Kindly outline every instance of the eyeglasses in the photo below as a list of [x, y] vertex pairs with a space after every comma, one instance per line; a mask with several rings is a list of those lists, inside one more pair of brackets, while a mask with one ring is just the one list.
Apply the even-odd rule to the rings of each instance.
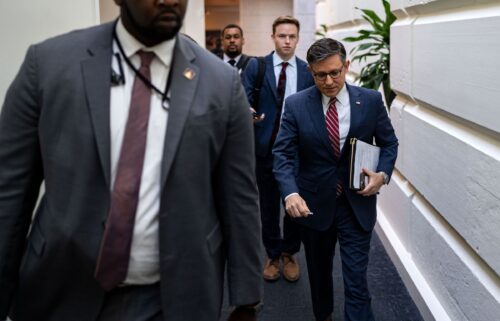
[[318, 80], [319, 81], [326, 81], [328, 75], [329, 76], [333, 79], [338, 79], [341, 75], [344, 67], [343, 65], [340, 69], [334, 70], [327, 73], [325, 72], [313, 73], [314, 78]]

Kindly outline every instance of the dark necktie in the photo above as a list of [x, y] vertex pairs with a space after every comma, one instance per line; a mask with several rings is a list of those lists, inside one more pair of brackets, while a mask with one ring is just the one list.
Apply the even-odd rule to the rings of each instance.
[[276, 116], [274, 120], [274, 125], [272, 134], [271, 138], [270, 147], [271, 149], [275, 140], [279, 129], [282, 111], [284, 98], [286, 87], [286, 69], [289, 64], [288, 62], [281, 62], [282, 67], [279, 76], [278, 80], [277, 91], [278, 104], [277, 105]]
[[[340, 136], [339, 125], [338, 114], [336, 106], [336, 99], [335, 97], [330, 100], [328, 109], [325, 117], [327, 130], [329, 138], [334, 154], [337, 159], [340, 157]], [[336, 196], [338, 197], [342, 192], [342, 186], [338, 181], [336, 188]]]
[[[104, 289], [110, 290], [123, 282], [127, 274], [135, 217], [137, 208], [146, 143], [150, 106], [151, 88], [136, 75], [133, 85], [129, 112], [117, 167], [116, 177], [111, 197], [111, 203], [95, 271], [95, 278]], [[138, 51], [141, 61], [139, 71], [146, 79], [150, 80], [150, 65], [155, 56], [152, 52]]]
[[234, 67], [236, 63], [237, 62], [233, 59], [230, 59], [228, 62], [230, 65]]

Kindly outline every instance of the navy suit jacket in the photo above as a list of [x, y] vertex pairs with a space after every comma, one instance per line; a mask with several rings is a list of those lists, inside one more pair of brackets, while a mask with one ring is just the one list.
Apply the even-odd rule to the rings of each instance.
[[[353, 211], [363, 229], [369, 231], [373, 229], [376, 219], [376, 196], [364, 197], [349, 189], [349, 161], [350, 139], [354, 137], [369, 143], [375, 142], [381, 149], [377, 171], [383, 171], [391, 176], [397, 155], [398, 141], [379, 92], [346, 84], [349, 93], [351, 109], [351, 120], [349, 132], [339, 158], [335, 158], [328, 137], [320, 92], [315, 86], [287, 98], [280, 128], [273, 150], [274, 158], [274, 173], [279, 185], [283, 198], [292, 193], [299, 193], [314, 214], [306, 218], [300, 218], [296, 221], [316, 230], [326, 230], [331, 226], [336, 206], [336, 198], [335, 193], [337, 181], [340, 180]], [[295, 160], [297, 156], [298, 166]]]
[[[273, 63], [272, 53], [264, 57], [266, 66], [264, 79], [262, 83], [262, 87], [260, 93], [257, 114], [265, 113], [265, 117], [263, 121], [254, 124], [255, 134], [255, 142], [256, 154], [263, 157], [268, 155], [271, 148], [270, 144], [274, 124], [274, 120], [277, 115], [278, 109], [278, 100], [276, 80]], [[256, 81], [258, 72], [258, 60], [254, 57], [249, 63], [244, 71], [242, 79], [245, 90], [250, 106], [255, 106], [253, 94], [254, 85]], [[313, 86], [314, 82], [312, 76], [307, 67], [307, 63], [297, 57], [297, 92], [307, 88]]]

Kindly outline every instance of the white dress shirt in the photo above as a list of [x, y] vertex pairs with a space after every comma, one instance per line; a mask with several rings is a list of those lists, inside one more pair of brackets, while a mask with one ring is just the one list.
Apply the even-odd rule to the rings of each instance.
[[[130, 260], [125, 284], [150, 284], [159, 281], [159, 220], [161, 164], [168, 116], [168, 112], [162, 105], [162, 99], [161, 95], [152, 90], [150, 106], [150, 112], [144, 161], [132, 242]], [[125, 58], [121, 57], [125, 84], [111, 87], [110, 118], [111, 140], [111, 187], [113, 188], [116, 176], [119, 157], [128, 115], [135, 73], [125, 62]], [[125, 54], [136, 68], [140, 68], [140, 57], [136, 54], [138, 50], [153, 51], [156, 55], [150, 66], [151, 74], [151, 82], [159, 89], [163, 91], [166, 85], [168, 74], [172, 59], [175, 43], [175, 39], [163, 42], [153, 47], [147, 48], [130, 34], [119, 19], [116, 28], [117, 36], [123, 48]], [[115, 72], [119, 72], [118, 59], [113, 56], [112, 67]], [[120, 53], [115, 41], [113, 48], [115, 53]]]
[[[340, 148], [341, 152], [346, 140], [347, 136], [349, 132], [350, 127], [351, 115], [351, 110], [349, 94], [345, 83], [343, 87], [340, 91], [336, 96], [337, 100], [335, 105], [337, 110], [339, 125]], [[331, 98], [322, 94], [322, 100], [323, 112], [325, 116], [328, 109], [330, 100]], [[291, 195], [298, 195], [298, 193], [291, 193], [285, 197], [285, 202]], [[325, 125], [326, 127], [326, 120]]]
[[[284, 97], [283, 101], [283, 105], [287, 97], [297, 92], [297, 63], [296, 56], [294, 56], [288, 60], [288, 65], [286, 69], [286, 84]], [[279, 80], [279, 76], [281, 72], [283, 59], [275, 52], [272, 54], [276, 85], [277, 87]], [[284, 108], [282, 108], [282, 113], [284, 112]]]
[[[337, 110], [339, 125], [340, 147], [341, 152], [345, 143], [350, 127], [351, 113], [351, 109], [349, 95], [346, 85], [344, 83], [343, 87], [337, 95], [336, 98], [336, 103], [335, 105]], [[322, 94], [323, 113], [326, 115], [329, 105], [330, 98]]]
[[223, 60], [224, 62], [229, 64], [230, 59], [231, 60], [234, 60], [235, 62], [234, 66], [236, 66], [238, 63], [241, 57], [241, 54], [236, 57], [232, 58], [231, 58], [226, 54], [224, 52], [223, 56]]

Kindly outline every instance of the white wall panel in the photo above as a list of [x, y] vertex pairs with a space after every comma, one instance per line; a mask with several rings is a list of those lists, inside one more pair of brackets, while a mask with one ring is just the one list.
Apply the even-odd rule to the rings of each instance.
[[320, 1], [316, 6], [316, 23], [317, 27], [318, 27], [323, 24], [328, 25], [332, 24], [332, 13], [333, 11], [331, 7], [332, 5], [330, 1]]
[[391, 122], [394, 128], [399, 143], [398, 150], [398, 156], [396, 160], [396, 167], [400, 170], [404, 169], [404, 157], [405, 153], [404, 150], [407, 146], [405, 142], [406, 142], [404, 135], [405, 132], [404, 127], [404, 106], [409, 102], [399, 95], [393, 102], [389, 114], [390, 114]]
[[354, 0], [350, 0], [334, 1], [330, 0], [331, 6], [330, 5], [331, 13], [330, 11], [331, 17], [331, 21], [333, 25], [337, 25], [354, 20]]
[[3, 44], [0, 53], [0, 59], [2, 66], [0, 77], [0, 107], [3, 103], [5, 92], [12, 81], [22, 62], [29, 45], [43, 40], [49, 37], [64, 33], [68, 31], [93, 25], [99, 23], [99, 5], [97, 0], [40, 0], [36, 1], [0, 1], [0, 38]]
[[244, 50], [246, 54], [259, 56], [269, 54], [274, 48], [274, 44], [271, 39], [273, 21], [279, 16], [284, 15], [293, 15], [293, 0], [276, 0], [272, 1], [262, 0], [240, 0], [240, 12], [241, 26], [245, 33], [245, 46]]
[[401, 172], [421, 194], [427, 199], [470, 245], [496, 272], [500, 274], [500, 257], [498, 249], [500, 242], [500, 184], [500, 142], [481, 136], [477, 133], [472, 134], [458, 124], [451, 123], [447, 118], [418, 107], [412, 107], [406, 106], [404, 110], [404, 143], [406, 147], [404, 151], [404, 167]]
[[456, 9], [461, 10], [469, 10], [464, 7], [475, 5], [489, 5], [493, 4], [498, 3], [498, 0], [391, 0], [391, 6], [392, 10], [396, 10], [403, 9], [412, 15], [415, 14], [423, 14], [447, 11]]
[[413, 55], [412, 50], [412, 23], [413, 19], [409, 18], [398, 20], [391, 26], [391, 48], [390, 76], [392, 89], [403, 93], [411, 97], [412, 75], [412, 59]]
[[384, 214], [386, 219], [390, 222], [392, 228], [396, 233], [399, 239], [407, 251], [409, 252], [411, 248], [411, 236], [412, 230], [410, 222], [412, 198], [414, 194], [414, 190], [408, 183], [399, 173], [398, 171], [395, 171], [392, 176], [390, 184], [382, 188], [377, 204]]
[[489, 321], [496, 320], [500, 314], [500, 307], [498, 303], [500, 299], [499, 284], [498, 278], [484, 271], [487, 267], [482, 266], [482, 262], [475, 254], [468, 250], [466, 245], [454, 231], [450, 229], [444, 221], [440, 220], [440, 216], [424, 201], [417, 195], [413, 200], [411, 214], [412, 234], [411, 232], [412, 256], [419, 269], [431, 284], [436, 295], [445, 307], [452, 320], [457, 321], [465, 320], [474, 321]]
[[500, 96], [500, 79], [497, 72], [491, 72], [500, 70], [500, 61], [498, 54], [500, 50], [500, 6], [486, 10], [481, 8], [476, 11], [468, 11], [442, 16], [431, 16], [417, 19], [414, 26], [413, 39], [413, 97], [470, 121], [500, 133], [500, 117], [498, 117]]
[[307, 51], [310, 46], [315, 40], [316, 25], [315, 8], [316, 10], [315, 2], [308, 0], [294, 0], [293, 7], [294, 17], [299, 20], [301, 26], [300, 33], [300, 37], [298, 45], [296, 51], [296, 55], [305, 61]]

